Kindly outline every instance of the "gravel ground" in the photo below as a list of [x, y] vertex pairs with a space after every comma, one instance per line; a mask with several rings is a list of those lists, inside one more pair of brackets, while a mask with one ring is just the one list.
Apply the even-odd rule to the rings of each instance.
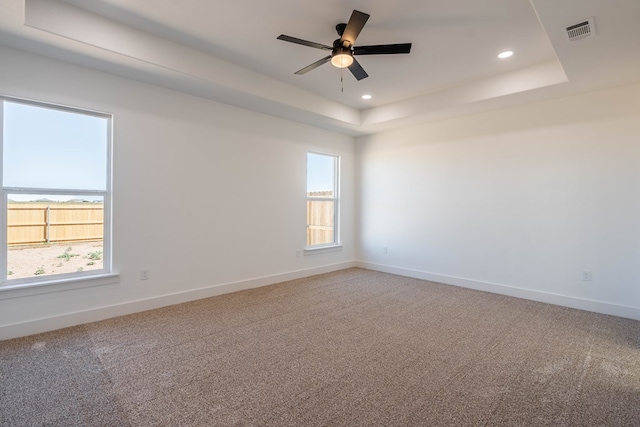
[[[99, 269], [103, 268], [102, 251], [102, 242], [85, 243], [40, 245], [32, 247], [8, 247], [7, 264], [8, 279], [15, 279], [43, 275], [58, 274]], [[99, 259], [91, 259], [98, 257], [99, 251]]]

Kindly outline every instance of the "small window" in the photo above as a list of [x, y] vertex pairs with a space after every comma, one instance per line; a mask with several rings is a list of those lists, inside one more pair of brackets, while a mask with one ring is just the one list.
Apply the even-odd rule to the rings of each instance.
[[339, 160], [338, 156], [313, 153], [308, 153], [307, 158], [307, 239], [306, 244], [308, 248], [339, 245], [338, 227], [339, 199], [338, 194]]
[[0, 237], [3, 255], [0, 268], [0, 286], [10, 287], [38, 282], [53, 282], [110, 273], [110, 147], [111, 119], [109, 115], [50, 105], [0, 97], [2, 131], [0, 141], [2, 157], [2, 196], [0, 203], [2, 222]]

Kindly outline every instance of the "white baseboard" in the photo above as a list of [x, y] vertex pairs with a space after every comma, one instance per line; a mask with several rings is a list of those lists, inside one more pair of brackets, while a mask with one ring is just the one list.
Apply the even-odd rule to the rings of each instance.
[[361, 268], [430, 281], [488, 292], [541, 302], [572, 308], [631, 319], [640, 320], [640, 309], [632, 307], [550, 293], [498, 284], [444, 275], [374, 263], [357, 261], [356, 266]]
[[225, 294], [269, 285], [349, 268], [357, 266], [355, 260], [329, 265], [240, 281], [222, 284], [140, 300], [82, 311], [65, 314], [53, 317], [44, 318], [18, 323], [0, 326], [0, 341], [64, 328], [163, 307], [167, 306]]

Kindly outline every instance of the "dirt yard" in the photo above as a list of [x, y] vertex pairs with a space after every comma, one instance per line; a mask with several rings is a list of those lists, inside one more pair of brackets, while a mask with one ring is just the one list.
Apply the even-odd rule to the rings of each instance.
[[44, 275], [58, 274], [99, 269], [103, 268], [102, 242], [40, 245], [32, 247], [9, 247], [7, 257], [7, 271], [9, 280], [14, 279]]

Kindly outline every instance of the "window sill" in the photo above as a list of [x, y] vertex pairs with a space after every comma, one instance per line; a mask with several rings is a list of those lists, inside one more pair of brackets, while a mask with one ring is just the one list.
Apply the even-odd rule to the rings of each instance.
[[341, 251], [343, 247], [342, 245], [338, 244], [336, 245], [326, 246], [312, 247], [308, 247], [303, 249], [304, 256], [314, 255], [334, 252]]
[[38, 282], [33, 282], [14, 284], [6, 283], [0, 287], [0, 300], [25, 297], [37, 295], [78, 289], [97, 286], [119, 283], [119, 273], [106, 273], [90, 276], [76, 277]]

